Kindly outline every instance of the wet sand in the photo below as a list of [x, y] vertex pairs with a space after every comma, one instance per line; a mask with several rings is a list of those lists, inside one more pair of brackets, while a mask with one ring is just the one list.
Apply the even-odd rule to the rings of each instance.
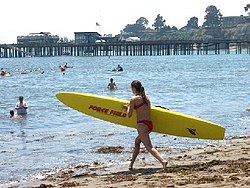
[[[43, 173], [44, 179], [40, 180], [37, 179], [32, 181], [19, 183], [11, 187], [15, 187], [91, 187], [109, 188], [122, 187], [137, 187], [141, 188], [160, 187], [201, 187], [201, 188], [205, 187], [209, 188], [214, 187], [250, 187], [250, 136], [244, 137], [237, 137], [226, 140], [222, 144], [216, 145], [211, 145], [204, 148], [183, 151], [177, 155], [173, 156], [169, 156], [169, 163], [167, 169], [163, 170], [161, 164], [157, 162], [148, 163], [144, 161], [136, 161], [135, 166], [135, 170], [129, 171], [127, 167], [130, 162], [126, 163], [126, 167], [116, 168], [104, 166], [98, 162], [95, 162], [91, 165], [83, 165], [72, 166], [57, 170]], [[116, 152], [116, 148], [111, 148], [110, 152]], [[108, 152], [104, 149], [99, 150], [99, 152]], [[117, 152], [122, 152], [122, 148], [118, 148]]]

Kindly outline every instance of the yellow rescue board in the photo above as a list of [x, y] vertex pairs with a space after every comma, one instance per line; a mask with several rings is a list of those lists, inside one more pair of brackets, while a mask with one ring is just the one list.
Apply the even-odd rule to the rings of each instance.
[[[193, 138], [205, 139], [220, 140], [224, 139], [225, 128], [217, 124], [198, 118], [169, 110], [158, 107], [151, 106], [151, 116], [154, 126], [153, 131], [159, 133], [172, 135], [177, 136]], [[136, 116], [135, 111], [131, 118], [127, 118], [126, 111], [122, 107], [123, 104], [127, 104], [129, 101], [114, 98], [103, 96], [99, 96], [91, 94], [86, 93], [66, 92], [60, 92], [55, 95], [61, 102], [67, 106], [71, 107], [73, 109], [88, 115], [102, 120], [121, 125], [133, 128], [136, 128]]]

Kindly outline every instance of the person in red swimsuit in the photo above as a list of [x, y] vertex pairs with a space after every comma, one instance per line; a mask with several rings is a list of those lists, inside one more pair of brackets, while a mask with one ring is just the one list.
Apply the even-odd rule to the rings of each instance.
[[135, 140], [135, 145], [130, 165], [129, 166], [129, 170], [132, 170], [133, 168], [134, 163], [140, 151], [140, 146], [141, 142], [142, 142], [148, 151], [157, 159], [162, 163], [164, 169], [165, 169], [167, 165], [167, 161], [163, 159], [163, 158], [157, 150], [152, 146], [149, 134], [153, 129], [153, 124], [150, 118], [150, 101], [148, 96], [146, 96], [144, 89], [140, 81], [136, 80], [134, 80], [131, 84], [131, 88], [134, 95], [130, 100], [130, 103], [123, 106], [123, 108], [127, 110], [127, 114], [129, 118], [132, 116], [134, 110], [136, 110], [137, 118], [137, 129], [138, 135]]
[[7, 73], [7, 71], [5, 69], [1, 68], [1, 74], [0, 72], [1, 76], [5, 76]]

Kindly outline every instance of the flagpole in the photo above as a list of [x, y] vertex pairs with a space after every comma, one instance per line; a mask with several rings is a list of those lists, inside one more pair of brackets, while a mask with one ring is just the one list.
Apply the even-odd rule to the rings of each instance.
[[[99, 28], [99, 34], [101, 34], [101, 27], [99, 23], [100, 22], [96, 22], [96, 27]], [[96, 30], [97, 30], [97, 29], [96, 28]]]

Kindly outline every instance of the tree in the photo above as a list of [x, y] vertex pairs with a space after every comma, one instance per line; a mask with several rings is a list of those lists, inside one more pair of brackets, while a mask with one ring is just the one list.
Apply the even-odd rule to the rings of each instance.
[[136, 24], [140, 24], [146, 27], [148, 25], [149, 21], [144, 17], [140, 17], [136, 22]]
[[217, 7], [213, 5], [207, 7], [205, 12], [207, 13], [205, 17], [204, 16], [205, 22], [204, 21], [203, 26], [208, 27], [219, 27], [221, 24], [222, 15], [219, 10], [220, 9], [215, 8]]
[[126, 27], [122, 30], [126, 33], [137, 33], [141, 32], [145, 30], [145, 27], [143, 25], [139, 24], [130, 24], [126, 25]]
[[159, 31], [160, 33], [164, 33], [168, 32], [172, 30], [173, 29], [169, 26], [164, 25]]
[[197, 17], [194, 17], [190, 18], [190, 20], [188, 22], [186, 27], [189, 29], [198, 29], [198, 18]]
[[170, 29], [173, 31], [178, 31], [178, 28], [175, 26], [174, 26]]
[[156, 30], [159, 32], [162, 30], [160, 29], [163, 29], [165, 25], [166, 20], [162, 18], [164, 17], [160, 16], [160, 14], [158, 14], [153, 25], [152, 25], [155, 29]]
[[127, 24], [123, 30], [124, 32], [129, 33], [138, 33], [143, 31], [146, 30], [146, 26], [147, 26], [149, 21], [144, 17], [140, 17], [136, 22], [135, 24]]
[[250, 4], [248, 4], [244, 7], [245, 11], [245, 13], [246, 11], [249, 16], [250, 16], [250, 10], [249, 12], [250, 6]]

